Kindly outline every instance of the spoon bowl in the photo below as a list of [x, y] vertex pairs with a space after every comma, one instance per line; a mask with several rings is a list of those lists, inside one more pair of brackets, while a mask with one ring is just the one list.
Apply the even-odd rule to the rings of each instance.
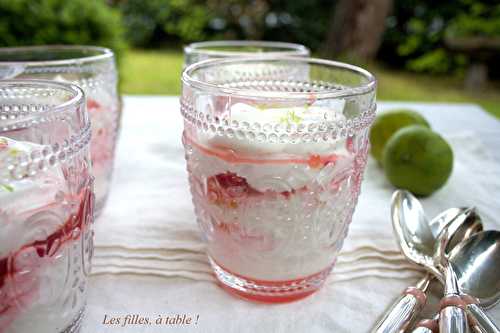
[[[439, 269], [434, 266], [434, 256], [437, 239], [443, 231], [447, 229], [446, 238], [448, 243], [455, 244], [474, 233], [483, 229], [480, 218], [473, 209], [457, 208], [450, 208], [439, 215], [429, 222], [425, 216], [423, 209], [419, 201], [407, 191], [399, 190], [393, 194], [391, 209], [393, 226], [399, 246], [407, 259], [417, 265], [425, 267], [428, 273], [413, 286], [407, 288], [375, 325], [371, 333], [394, 333], [404, 331], [426, 304], [426, 291], [434, 275], [442, 279]], [[445, 251], [452, 248], [447, 246]]]
[[450, 253], [449, 260], [457, 276], [459, 286], [463, 292], [476, 298], [483, 308], [488, 308], [493, 306], [499, 302], [500, 298], [500, 231], [484, 231], [474, 235], [457, 245]]
[[[392, 216], [393, 226], [398, 242], [405, 257], [415, 264], [421, 266], [428, 268], [434, 273], [435, 270], [432, 259], [436, 240], [419, 200], [414, 197], [409, 191], [399, 190], [394, 193], [392, 200]], [[439, 224], [435, 224], [435, 229], [439, 228]]]
[[473, 208], [451, 208], [443, 212], [429, 222], [425, 216], [423, 209], [418, 199], [413, 196], [409, 191], [399, 190], [394, 193], [392, 201], [392, 215], [393, 226], [398, 242], [403, 253], [408, 260], [417, 265], [422, 266], [428, 271], [442, 280], [442, 275], [438, 268], [434, 265], [435, 245], [439, 236], [446, 228], [450, 227], [454, 230], [448, 230], [448, 234], [450, 238], [447, 242], [446, 254], [458, 243], [483, 229], [481, 220], [479, 216]]

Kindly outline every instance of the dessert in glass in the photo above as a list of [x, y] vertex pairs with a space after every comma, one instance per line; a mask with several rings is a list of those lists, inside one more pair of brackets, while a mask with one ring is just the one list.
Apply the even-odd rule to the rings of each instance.
[[300, 44], [282, 42], [266, 41], [227, 40], [225, 41], [211, 41], [192, 43], [184, 47], [184, 63], [185, 67], [200, 61], [210, 59], [236, 57], [279, 56], [299, 56], [306, 57], [311, 54], [308, 48]]
[[249, 58], [215, 59], [193, 64], [184, 70], [181, 109], [184, 119], [183, 140], [193, 202], [198, 222], [207, 243], [208, 256], [220, 285], [227, 290], [246, 299], [268, 302], [286, 302], [302, 298], [318, 290], [332, 269], [347, 233], [358, 197], [369, 146], [368, 131], [375, 114], [375, 78], [361, 68], [333, 61], [296, 57], [272, 57], [267, 59]]
[[90, 121], [87, 113], [83, 91], [75, 85], [42, 80], [0, 80], [0, 333], [45, 333], [78, 332], [81, 323], [85, 306], [87, 283], [93, 251], [93, 233], [92, 229], [94, 197], [89, 146], [91, 134]]
[[76, 84], [84, 90], [87, 100], [87, 109], [92, 121], [92, 133], [91, 152], [95, 182], [96, 204], [96, 216], [98, 216], [105, 204], [110, 188], [116, 142], [120, 116], [120, 103], [117, 88], [117, 72], [113, 52], [105, 48], [89, 46], [29, 46], [31, 47], [0, 48], [0, 79], [47, 79]]

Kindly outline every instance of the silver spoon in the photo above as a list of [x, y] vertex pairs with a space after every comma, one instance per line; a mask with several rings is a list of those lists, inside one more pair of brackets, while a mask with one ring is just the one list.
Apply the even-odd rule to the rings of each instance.
[[[498, 264], [500, 263], [500, 232], [496, 231], [485, 231], [476, 234], [465, 240], [459, 244], [450, 252], [448, 260], [458, 283], [457, 288], [460, 298], [458, 304], [467, 310], [469, 322], [475, 332], [499, 332], [499, 330], [488, 316], [484, 312], [481, 308], [490, 308], [500, 301], [500, 269]], [[423, 320], [418, 324], [413, 333], [430, 333], [436, 331], [437, 316], [432, 320]], [[447, 304], [446, 300], [441, 304]]]
[[[391, 206], [393, 226], [400, 246], [404, 255], [412, 262], [417, 265], [426, 267], [430, 271], [440, 276], [439, 270], [434, 267], [433, 258], [437, 235], [448, 225], [458, 217], [462, 222], [461, 227], [455, 230], [449, 244], [449, 248], [470, 235], [482, 229], [481, 219], [473, 210], [465, 214], [467, 210], [463, 208], [455, 208], [449, 209], [439, 215], [429, 223], [425, 217], [423, 210], [418, 200], [408, 192], [399, 190], [394, 193]], [[433, 275], [428, 273], [413, 287], [409, 287], [403, 294], [391, 307], [377, 324], [371, 332], [378, 333], [403, 332], [426, 303], [426, 291]]]
[[478, 304], [485, 308], [491, 307], [498, 303], [500, 299], [500, 232], [496, 231], [484, 231], [473, 236], [469, 239], [461, 243], [451, 251], [449, 260], [450, 265], [457, 277], [461, 298], [464, 300], [467, 311], [471, 318], [471, 323], [474, 330], [478, 332], [500, 333], [500, 330]]
[[[443, 276], [445, 285], [444, 294], [440, 304], [439, 323], [439, 333], [465, 333], [469, 331], [469, 326], [466, 312], [463, 306], [462, 307], [463, 302], [460, 296], [461, 292], [455, 272], [449, 261], [445, 250], [449, 242], [451, 229], [446, 228], [439, 237], [435, 252], [434, 258], [435, 266], [439, 268]], [[453, 222], [451, 226], [452, 227], [455, 222]]]

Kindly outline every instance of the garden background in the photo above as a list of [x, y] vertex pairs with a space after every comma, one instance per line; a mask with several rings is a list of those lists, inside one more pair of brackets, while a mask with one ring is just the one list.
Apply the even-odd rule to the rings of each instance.
[[111, 47], [118, 55], [121, 80], [121, 93], [126, 94], [155, 94], [178, 95], [180, 91], [180, 76], [183, 61], [182, 46], [192, 41], [229, 39], [277, 40], [300, 43], [309, 47], [315, 56], [352, 62], [365, 67], [374, 72], [379, 82], [378, 98], [384, 100], [476, 103], [500, 118], [500, 3], [496, 0], [253, 0], [108, 0], [0, 0], [0, 46], [11, 46], [41, 44], [93, 44]]

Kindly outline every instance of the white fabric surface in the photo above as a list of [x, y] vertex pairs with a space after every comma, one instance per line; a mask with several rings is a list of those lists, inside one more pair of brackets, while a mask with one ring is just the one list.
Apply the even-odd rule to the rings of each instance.
[[[333, 273], [319, 292], [301, 301], [278, 305], [257, 304], [235, 298], [217, 287], [204, 252], [204, 247], [196, 224], [189, 191], [181, 141], [182, 122], [177, 97], [128, 97], [124, 98], [125, 108], [111, 195], [102, 216], [96, 221], [96, 246], [93, 274], [91, 278], [87, 314], [82, 332], [363, 332], [367, 332], [381, 314], [406, 286], [416, 281], [422, 273], [404, 260], [393, 237], [389, 215], [389, 203], [393, 189], [373, 160], [369, 161], [358, 206], [351, 225], [350, 232]], [[500, 156], [497, 144], [500, 132], [500, 122], [473, 105], [379, 103], [379, 109], [404, 106], [415, 108], [426, 116], [433, 127], [450, 140], [455, 154], [455, 167], [451, 178], [446, 186], [430, 198], [422, 200], [429, 217], [451, 206], [477, 206], [487, 228], [500, 228]], [[185, 314], [199, 320], [189, 325], [141, 325], [118, 327], [103, 324], [104, 315], [121, 317], [127, 314], [137, 314], [155, 319], [161, 316]], [[500, 307], [489, 312], [500, 323]], [[432, 305], [425, 312], [432, 313]], [[439, 286], [434, 292], [439, 297]]]

